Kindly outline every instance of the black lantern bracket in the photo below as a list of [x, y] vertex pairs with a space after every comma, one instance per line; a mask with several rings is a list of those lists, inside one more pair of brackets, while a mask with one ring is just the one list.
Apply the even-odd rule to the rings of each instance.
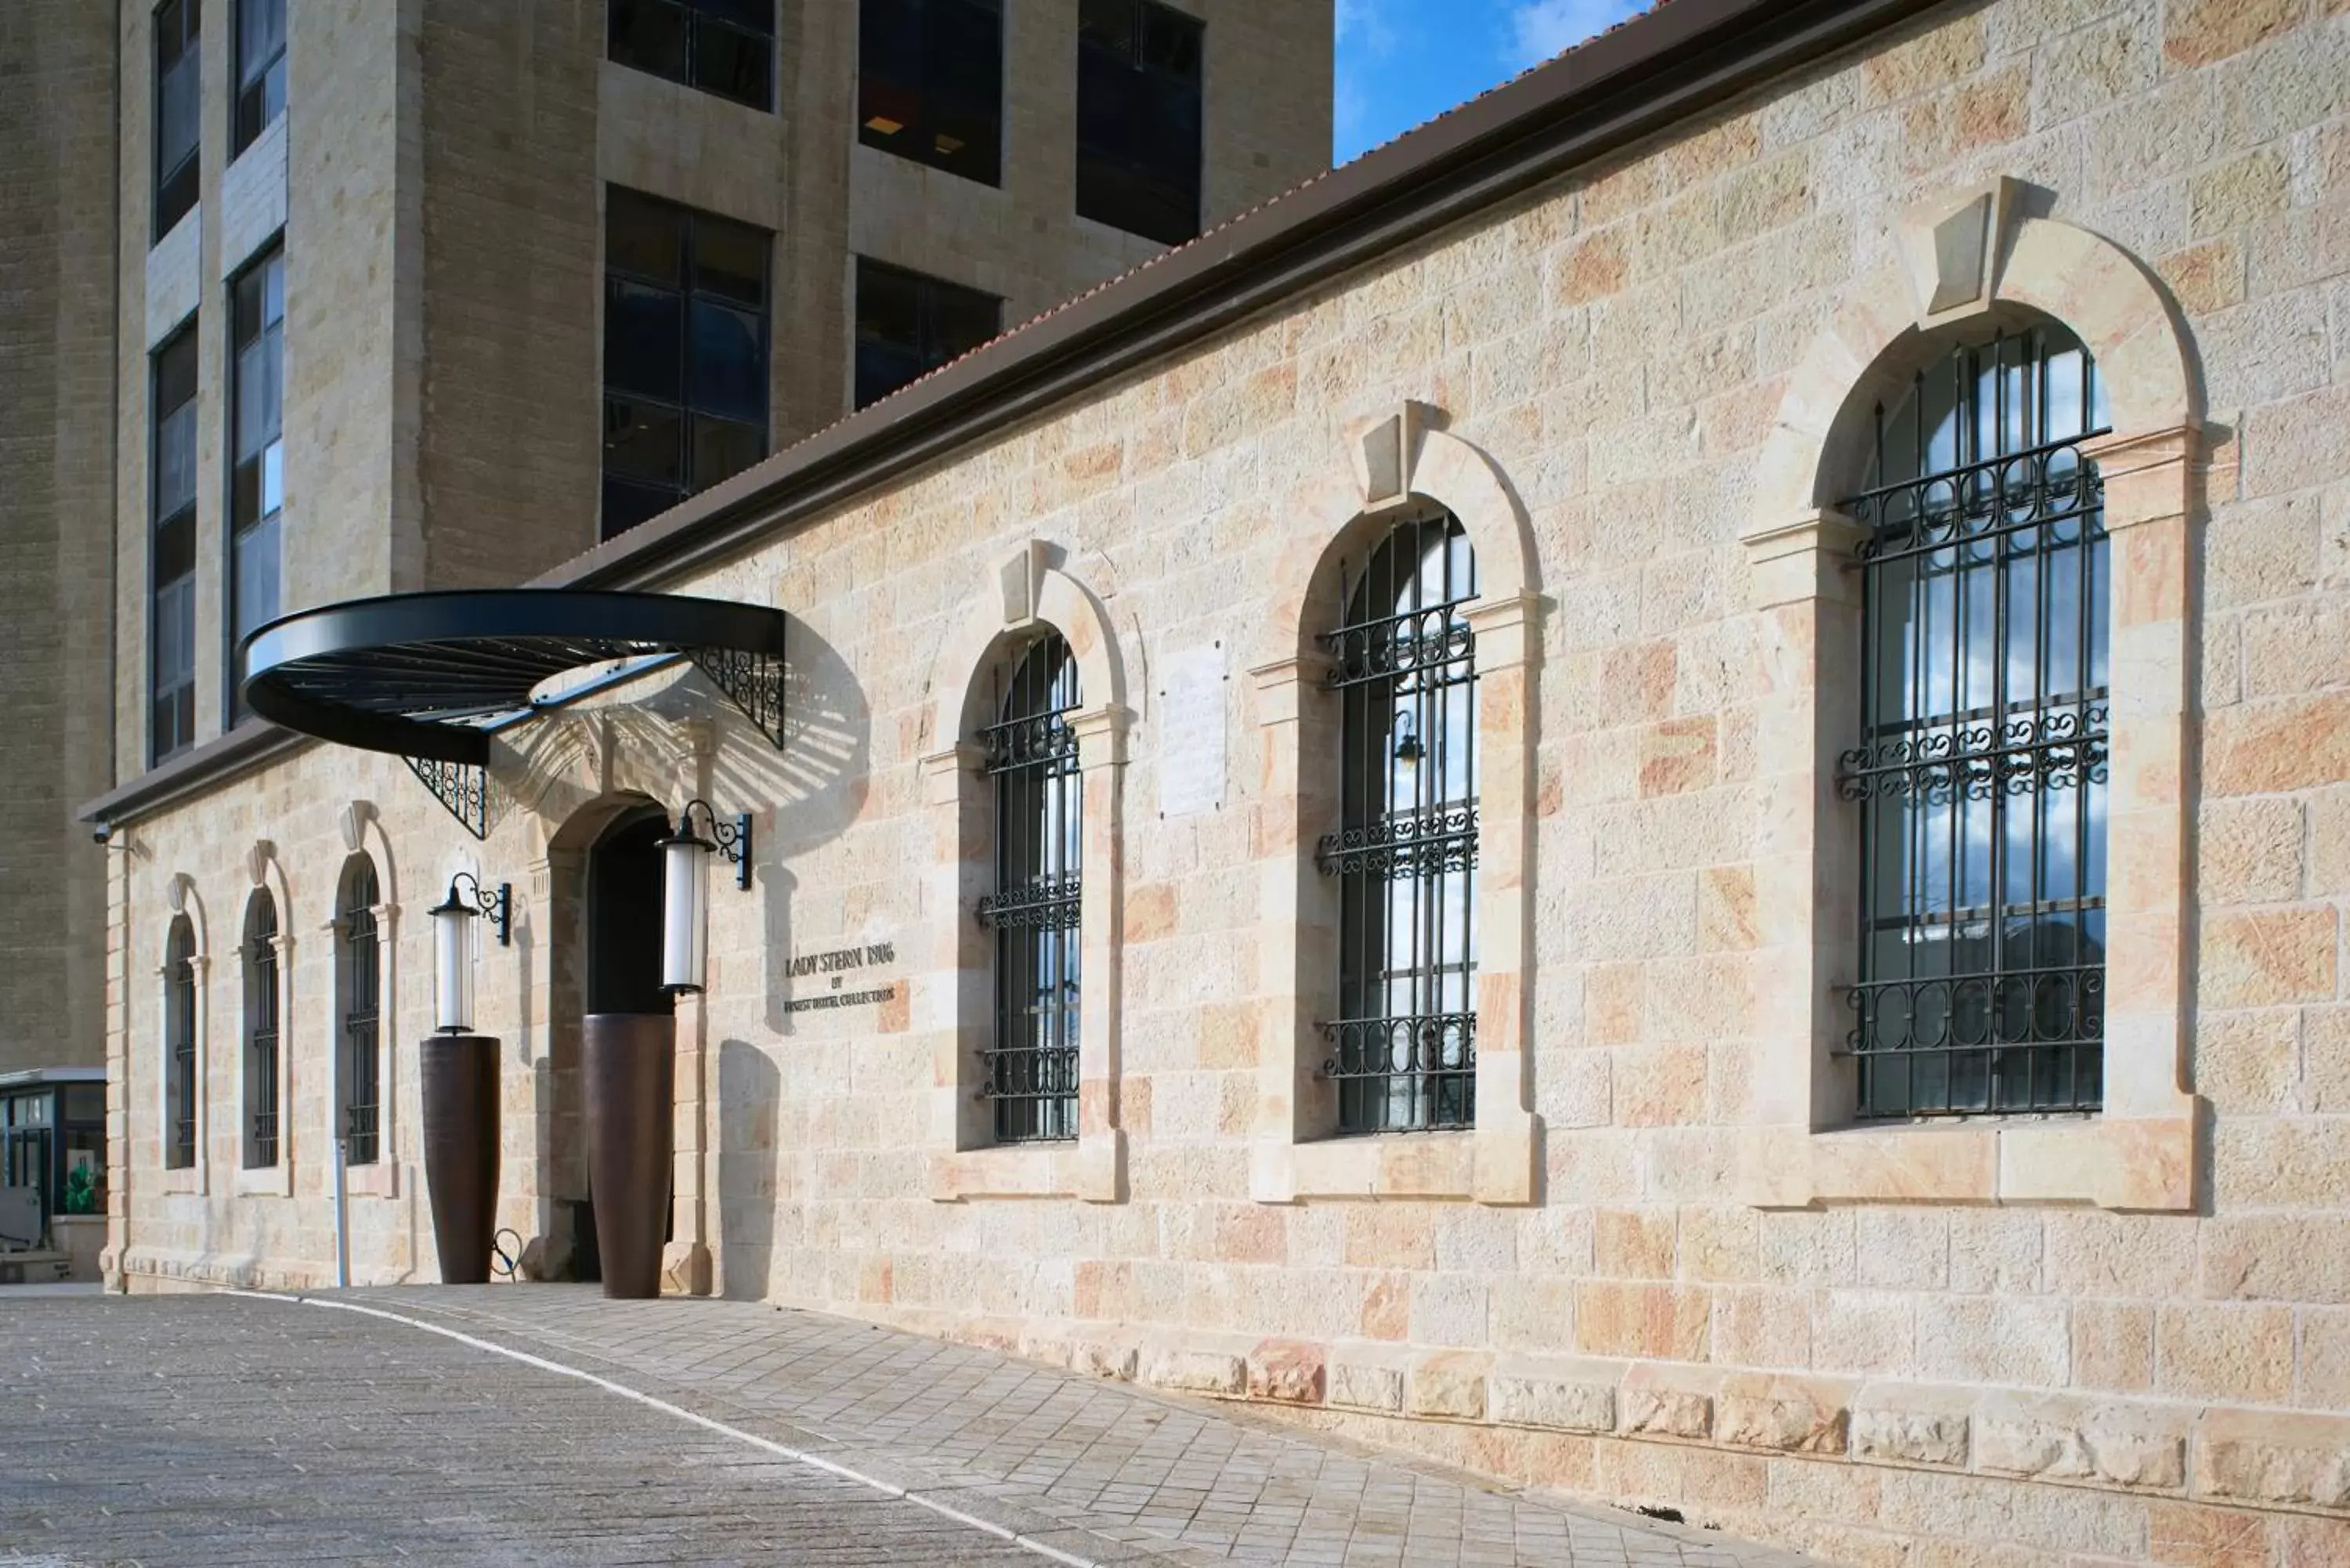
[[[737, 813], [729, 823], [722, 819], [708, 803], [697, 797], [689, 801], [680, 813], [673, 838], [663, 842], [694, 842], [717, 854], [735, 867], [735, 881], [739, 889], [748, 890], [752, 885], [753, 814]], [[710, 836], [704, 839], [693, 832], [693, 815], [698, 808], [709, 825]]]
[[437, 914], [454, 909], [469, 911], [488, 919], [496, 933], [499, 946], [510, 946], [513, 900], [511, 883], [502, 882], [493, 893], [471, 873], [461, 871], [452, 877], [445, 902], [427, 913]]

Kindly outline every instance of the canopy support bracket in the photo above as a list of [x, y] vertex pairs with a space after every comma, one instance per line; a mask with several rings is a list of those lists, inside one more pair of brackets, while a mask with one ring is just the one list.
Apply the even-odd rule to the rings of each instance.
[[780, 653], [756, 649], [717, 648], [691, 649], [690, 657], [700, 670], [778, 751], [785, 749], [785, 659]]
[[485, 841], [488, 834], [489, 778], [486, 767], [481, 764], [421, 759], [411, 756], [402, 758], [413, 773], [446, 810], [476, 841]]

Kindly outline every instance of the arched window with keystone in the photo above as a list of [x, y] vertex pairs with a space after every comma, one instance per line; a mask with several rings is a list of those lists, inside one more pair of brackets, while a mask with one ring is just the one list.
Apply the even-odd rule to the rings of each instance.
[[982, 1093], [992, 1104], [995, 1141], [1002, 1143], [1066, 1139], [1076, 1137], [1082, 977], [1080, 929], [1083, 869], [1083, 783], [1078, 765], [1078, 742], [1068, 717], [1081, 706], [1077, 666], [1062, 634], [1048, 630], [1014, 657], [995, 722], [980, 736], [995, 794], [994, 890], [980, 902], [979, 918], [994, 934], [993, 1038], [985, 1048]]
[[2097, 1110], [2103, 1097], [2109, 708], [2109, 557], [2097, 468], [2081, 447], [2106, 426], [2097, 369], [2081, 342], [2060, 325], [1999, 331], [1956, 345], [1917, 372], [1898, 401], [1877, 404], [1870, 486], [1842, 505], [1863, 532], [1859, 742], [1838, 759], [1838, 793], [1860, 807], [1858, 977], [1848, 993], [1861, 1118]]
[[1340, 883], [1337, 1016], [1322, 1025], [1331, 1053], [1322, 1070], [1337, 1086], [1338, 1132], [1348, 1135], [1474, 1126], [1477, 918], [1473, 886], [1478, 849], [1475, 637], [1464, 612], [1477, 596], [1475, 556], [1463, 528], [1450, 514], [1436, 512], [1405, 520], [1385, 535], [1344, 589], [1342, 622], [1320, 639], [1330, 659], [1329, 683], [1340, 705], [1340, 826], [1318, 845], [1319, 867]]

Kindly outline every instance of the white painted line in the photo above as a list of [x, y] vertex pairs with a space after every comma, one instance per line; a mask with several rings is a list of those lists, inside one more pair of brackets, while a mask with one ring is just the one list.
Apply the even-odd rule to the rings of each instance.
[[1073, 1554], [949, 1505], [822, 1458], [733, 1427], [585, 1370], [483, 1339], [438, 1324], [383, 1309], [297, 1294], [222, 1287], [219, 1293], [347, 1311], [417, 1328], [548, 1372], [572, 1377], [653, 1409], [775, 1455], [923, 1508], [948, 1520], [1011, 1542], [1071, 1568], [1105, 1568], [1095, 1560]]

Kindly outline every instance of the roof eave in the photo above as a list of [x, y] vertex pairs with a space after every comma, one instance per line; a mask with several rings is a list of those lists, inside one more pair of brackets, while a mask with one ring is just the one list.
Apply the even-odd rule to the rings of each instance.
[[[800, 521], [1409, 243], [1929, 10], [1970, 0], [1674, 0], [1082, 296], [527, 584], [543, 587], [652, 587], [737, 553], [762, 535]], [[304, 739], [251, 722], [81, 806], [82, 821], [124, 823], [269, 762]]]

